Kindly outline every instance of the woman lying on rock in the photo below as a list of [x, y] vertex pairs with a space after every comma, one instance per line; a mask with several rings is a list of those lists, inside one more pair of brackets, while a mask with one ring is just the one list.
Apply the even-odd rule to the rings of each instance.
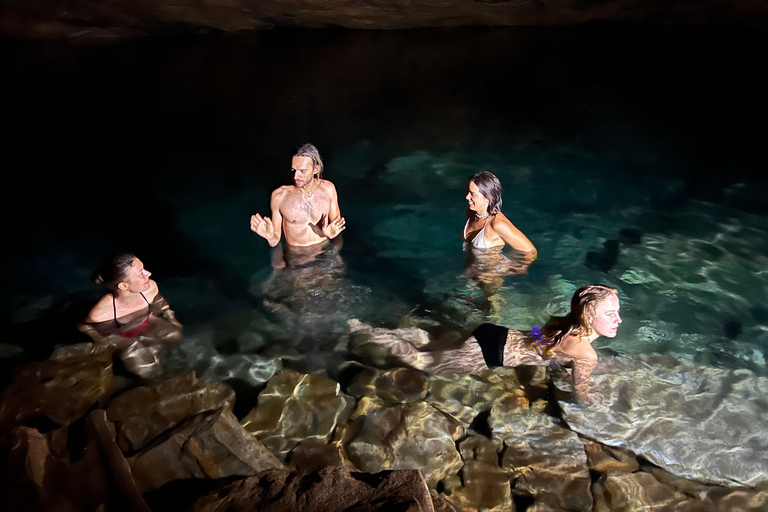
[[157, 283], [149, 278], [151, 274], [144, 267], [142, 262], [132, 254], [124, 253], [105, 261], [91, 276], [95, 284], [104, 286], [109, 290], [90, 311], [84, 323], [78, 325], [79, 329], [90, 336], [95, 343], [114, 345], [127, 370], [142, 377], [156, 376], [162, 371], [157, 355], [161, 347], [180, 341], [182, 328], [166, 300], [160, 295]]
[[541, 366], [555, 363], [572, 366], [574, 398], [580, 403], [589, 403], [587, 396], [590, 377], [599, 359], [591, 344], [600, 336], [615, 337], [621, 320], [619, 313], [620, 306], [617, 291], [605, 285], [595, 284], [578, 289], [572, 297], [570, 313], [563, 317], [551, 317], [544, 327], [534, 326], [531, 331], [519, 331], [487, 323], [479, 326], [461, 347], [452, 350], [432, 351], [420, 351], [411, 343], [388, 336], [374, 337], [373, 341], [386, 347], [399, 361], [417, 369], [437, 374], [452, 373], [465, 374], [477, 372], [487, 367], [528, 365]]

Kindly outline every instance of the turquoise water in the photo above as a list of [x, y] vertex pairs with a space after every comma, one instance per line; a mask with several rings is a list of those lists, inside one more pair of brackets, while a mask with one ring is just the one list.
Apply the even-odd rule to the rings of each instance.
[[[761, 204], [767, 188], [755, 123], [765, 112], [766, 71], [755, 63], [764, 37], [743, 34], [724, 47], [719, 32], [647, 32], [635, 30], [473, 30], [375, 33], [317, 32], [134, 41], [108, 44], [4, 44], [9, 70], [3, 85], [18, 99], [8, 117], [17, 130], [10, 141], [12, 170], [22, 181], [16, 203], [7, 205], [11, 245], [3, 263], [3, 312], [10, 329], [4, 342], [30, 350], [78, 340], [71, 327], [99, 295], [85, 278], [101, 257], [113, 249], [132, 250], [142, 259], [185, 326], [185, 340], [165, 357], [169, 365], [217, 380], [237, 379], [257, 388], [281, 363], [308, 371], [332, 368], [348, 356], [335, 350], [350, 318], [388, 327], [417, 320], [447, 327], [468, 327], [487, 320], [522, 329], [563, 312], [574, 289], [598, 281], [619, 288], [624, 322], [616, 338], [595, 343], [605, 353], [664, 353], [706, 364], [748, 368], [765, 375], [768, 344], [768, 210]], [[347, 226], [341, 251], [314, 266], [287, 272], [272, 269], [268, 246], [247, 228], [251, 213], [268, 213], [269, 191], [288, 181], [290, 152], [305, 140], [317, 144], [326, 161], [326, 177], [336, 184]], [[490, 310], [481, 289], [466, 276], [461, 243], [466, 179], [480, 169], [495, 173], [505, 189], [503, 211], [536, 245], [540, 255], [527, 274], [507, 277]]]

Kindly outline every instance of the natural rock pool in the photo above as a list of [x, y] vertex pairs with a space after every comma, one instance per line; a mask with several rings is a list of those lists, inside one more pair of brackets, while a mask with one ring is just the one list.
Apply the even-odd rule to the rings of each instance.
[[[764, 480], [768, 319], [768, 182], [759, 126], [768, 113], [768, 72], [763, 64], [764, 34], [716, 29], [596, 28], [468, 29], [393, 32], [295, 31], [114, 41], [2, 42], [3, 88], [7, 101], [6, 172], [15, 177], [2, 213], [8, 221], [2, 269], [3, 353], [6, 368], [28, 359], [46, 359], [53, 347], [81, 341], [74, 327], [100, 295], [86, 278], [106, 252], [129, 249], [141, 258], [185, 327], [183, 342], [162, 354], [170, 376], [192, 370], [205, 382], [229, 384], [237, 394], [234, 413], [241, 421], [257, 404], [257, 395], [286, 379], [308, 396], [328, 400], [313, 441], [341, 445], [359, 470], [421, 466], [427, 485], [472, 494], [451, 478], [487, 463], [483, 441], [457, 435], [494, 404], [487, 423], [492, 439], [508, 442], [519, 424], [547, 440], [577, 481], [572, 502], [549, 505], [581, 510], [589, 500], [589, 468], [574, 431], [609, 446], [626, 449], [676, 475], [718, 485], [752, 486]], [[463, 384], [487, 409], [451, 396], [451, 386], [433, 378], [423, 396], [383, 398], [388, 380], [371, 378], [368, 391], [335, 388], [350, 360], [371, 364], [349, 350], [350, 320], [383, 329], [419, 327], [434, 335], [491, 321], [522, 330], [565, 311], [574, 289], [596, 281], [618, 288], [624, 321], [615, 340], [598, 339], [595, 347], [606, 362], [592, 378], [604, 401], [586, 410], [563, 405], [565, 425], [541, 415], [504, 422], [506, 401], [476, 382]], [[335, 183], [347, 225], [341, 249], [290, 269], [273, 268], [270, 248], [247, 227], [251, 213], [268, 213], [270, 190], [288, 182], [291, 152], [302, 142], [314, 142], [326, 162], [326, 178]], [[495, 173], [504, 187], [503, 211], [535, 244], [540, 255], [525, 275], [508, 276], [491, 302], [467, 273], [461, 243], [467, 177], [481, 169]], [[257, 436], [283, 462], [313, 449], [300, 427], [288, 434], [262, 417]], [[386, 422], [401, 422], [409, 433], [396, 455], [369, 456], [369, 441]], [[413, 424], [439, 425], [429, 439], [445, 457], [437, 463], [409, 447]], [[729, 461], [680, 441], [692, 432], [690, 417], [703, 433], [698, 440], [729, 454]], [[508, 472], [529, 460], [523, 446], [506, 463]], [[361, 429], [345, 438], [333, 429], [349, 420]], [[362, 397], [377, 395], [384, 403], [367, 404]], [[520, 478], [513, 492], [529, 492]], [[718, 412], [704, 419], [711, 400]]]

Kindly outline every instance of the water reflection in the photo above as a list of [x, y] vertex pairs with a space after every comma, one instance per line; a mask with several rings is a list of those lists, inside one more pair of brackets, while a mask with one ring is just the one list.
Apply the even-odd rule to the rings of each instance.
[[340, 253], [343, 242], [342, 237], [338, 235], [335, 239], [308, 246], [302, 247], [279, 244], [271, 249], [270, 258], [273, 272], [262, 285], [262, 292], [266, 303], [283, 304], [295, 311], [295, 299], [304, 302], [307, 297], [320, 297], [339, 288], [339, 281], [344, 272], [345, 265]]
[[336, 348], [340, 333], [344, 331], [346, 318], [356, 303], [360, 303], [370, 291], [353, 283], [345, 277], [345, 264], [340, 252], [344, 240], [340, 237], [304, 248], [280, 244], [271, 250], [270, 258], [273, 272], [259, 285], [265, 309], [283, 320], [290, 330], [289, 334], [292, 347], [283, 347], [292, 358], [302, 360], [300, 364], [313, 364], [329, 357], [333, 364], [340, 362], [343, 358]]
[[502, 246], [485, 249], [478, 249], [465, 242], [464, 246], [465, 262], [465, 276], [472, 280], [482, 291], [486, 300], [485, 313], [490, 316], [498, 313], [504, 302], [499, 293], [507, 277], [526, 275], [531, 264], [536, 259], [536, 253], [527, 253], [511, 250], [504, 251]]

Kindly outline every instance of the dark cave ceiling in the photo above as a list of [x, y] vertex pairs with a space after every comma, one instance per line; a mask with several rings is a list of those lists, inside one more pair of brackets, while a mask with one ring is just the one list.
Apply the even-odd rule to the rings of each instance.
[[52, 39], [78, 37], [116, 37], [163, 33], [256, 30], [283, 26], [309, 28], [394, 29], [428, 27], [577, 25], [590, 22], [655, 23], [667, 25], [713, 25], [746, 26], [764, 30], [768, 23], [768, 1], [762, 0], [447, 0], [36, 0], [32, 1], [0, 0], [0, 34], [13, 38], [34, 39]]

